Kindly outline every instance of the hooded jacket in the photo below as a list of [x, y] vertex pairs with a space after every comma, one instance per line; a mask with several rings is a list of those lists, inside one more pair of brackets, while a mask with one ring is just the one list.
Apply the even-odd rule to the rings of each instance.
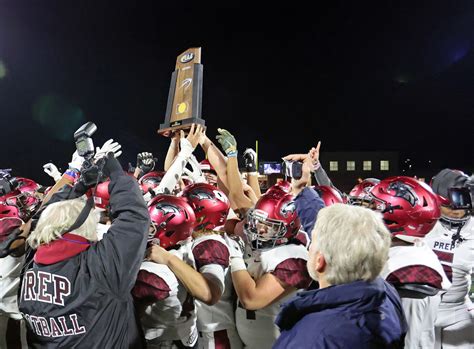
[[348, 348], [352, 349], [363, 348], [403, 348], [405, 334], [407, 329], [401, 304], [398, 295], [393, 287], [380, 278], [370, 282], [360, 281], [332, 286], [323, 289], [301, 292], [293, 299], [284, 305], [276, 320], [276, 324], [280, 327], [281, 334], [273, 348]]

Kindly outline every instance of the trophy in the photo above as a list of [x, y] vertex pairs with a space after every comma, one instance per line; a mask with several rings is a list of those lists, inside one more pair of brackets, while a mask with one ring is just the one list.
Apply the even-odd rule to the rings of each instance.
[[192, 123], [205, 125], [205, 121], [201, 117], [202, 103], [203, 66], [201, 63], [201, 47], [197, 48], [190, 48], [177, 57], [175, 70], [172, 74], [170, 87], [168, 97], [165, 120], [158, 130], [158, 133], [168, 137], [178, 130], [190, 129]]

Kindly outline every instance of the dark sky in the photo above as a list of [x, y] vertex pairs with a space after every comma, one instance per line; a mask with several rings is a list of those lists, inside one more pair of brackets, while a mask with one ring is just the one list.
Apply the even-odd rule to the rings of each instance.
[[0, 97], [2, 168], [13, 167], [15, 174], [47, 181], [40, 165], [50, 160], [65, 168], [74, 149], [72, 133], [85, 121], [93, 121], [99, 126], [94, 139], [97, 146], [110, 137], [123, 145], [122, 163], [133, 162], [138, 151], [153, 151], [162, 161], [168, 144], [168, 140], [155, 134], [159, 124], [163, 122], [170, 79], [178, 55], [189, 47], [201, 46], [204, 69], [203, 116], [208, 124], [208, 136], [214, 137], [218, 126], [235, 133], [241, 151], [259, 140], [261, 159], [274, 160], [289, 153], [306, 151], [319, 140], [323, 141], [322, 151], [394, 150], [417, 161], [433, 159], [442, 165], [468, 170], [473, 168], [474, 102], [474, 1], [378, 1], [376, 5], [352, 1], [313, 2], [314, 9], [291, 3], [285, 8], [270, 6], [259, 8], [234, 2], [227, 6], [220, 2], [207, 2], [191, 5], [183, 1], [172, 7], [158, 5], [164, 1], [112, 1], [10, 1], [0, 0]]

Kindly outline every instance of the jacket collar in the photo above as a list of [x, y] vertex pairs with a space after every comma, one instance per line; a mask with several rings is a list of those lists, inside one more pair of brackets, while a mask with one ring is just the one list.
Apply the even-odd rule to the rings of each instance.
[[386, 287], [383, 279], [378, 278], [371, 282], [361, 281], [357, 281], [346, 284], [336, 285], [321, 289], [300, 292], [291, 300], [284, 305], [276, 321], [280, 328], [291, 328], [298, 321], [306, 315], [311, 313], [318, 312], [328, 309], [343, 308], [347, 309], [351, 307], [351, 313], [358, 312], [362, 313], [377, 307], [382, 303], [385, 297]]
[[62, 237], [46, 245], [41, 245], [37, 250], [34, 257], [34, 262], [38, 264], [49, 265], [63, 261], [72, 257], [86, 250], [90, 247], [91, 242], [81, 236], [70, 233], [65, 233]]

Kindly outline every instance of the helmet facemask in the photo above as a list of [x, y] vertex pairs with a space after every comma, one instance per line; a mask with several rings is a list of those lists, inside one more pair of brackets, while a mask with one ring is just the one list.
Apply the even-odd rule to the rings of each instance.
[[246, 235], [248, 242], [253, 250], [272, 248], [276, 246], [287, 242], [287, 238], [285, 237], [287, 230], [283, 221], [268, 218], [268, 214], [264, 211], [256, 209], [253, 209], [249, 211], [247, 218], [248, 222], [244, 231]]

